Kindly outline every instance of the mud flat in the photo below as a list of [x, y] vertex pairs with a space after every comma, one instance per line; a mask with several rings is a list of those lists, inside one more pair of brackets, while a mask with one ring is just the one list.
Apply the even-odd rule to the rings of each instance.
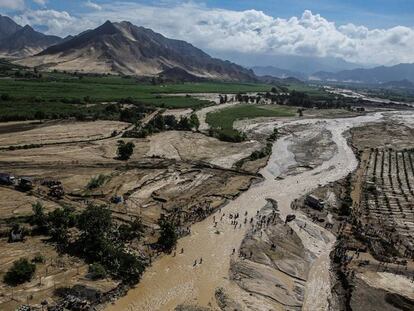
[[[118, 137], [111, 137], [113, 128], [108, 123], [92, 122], [62, 122], [29, 129], [18, 124], [6, 130], [14, 136], [27, 135], [27, 139], [37, 139], [36, 130], [46, 134], [45, 139], [52, 143], [30, 149], [0, 150], [0, 172], [9, 172], [17, 177], [26, 176], [33, 178], [34, 189], [24, 193], [12, 186], [0, 185], [0, 192], [2, 196], [0, 222], [2, 228], [0, 242], [3, 251], [0, 257], [0, 310], [13, 310], [23, 303], [38, 304], [46, 298], [51, 305], [58, 300], [55, 289], [62, 287], [87, 286], [83, 291], [95, 293], [100, 297], [117, 288], [119, 282], [110, 278], [93, 282], [87, 275], [88, 265], [78, 257], [58, 254], [53, 243], [48, 242], [49, 237], [41, 235], [27, 236], [24, 242], [7, 243], [7, 236], [16, 219], [30, 233], [32, 229], [29, 219], [33, 213], [31, 204], [41, 201], [46, 213], [63, 206], [71, 206], [80, 214], [89, 203], [108, 206], [117, 224], [129, 223], [131, 218], [138, 217], [143, 221], [145, 232], [143, 238], [128, 244], [129, 251], [140, 254], [145, 260], [158, 257], [157, 250], [151, 247], [159, 238], [159, 227], [157, 223], [161, 215], [178, 220], [180, 233], [184, 235], [186, 227], [203, 219], [248, 189], [252, 182], [260, 178], [255, 174], [229, 169], [235, 162], [256, 147], [256, 143], [234, 144], [223, 142], [197, 133], [185, 132], [173, 132], [163, 133], [147, 139], [123, 139], [135, 143], [134, 153], [129, 161], [120, 161], [116, 159]], [[14, 297], [11, 296], [11, 289], [3, 283], [3, 276], [15, 260], [26, 257], [31, 261], [38, 251], [48, 257], [46, 264], [39, 264], [33, 281], [14, 288]], [[46, 179], [60, 180], [66, 193], [61, 199], [49, 197], [47, 188], [41, 184]], [[90, 179], [103, 175], [106, 182], [92, 190], [87, 187]], [[180, 157], [175, 158], [163, 145], [168, 143], [178, 149]], [[68, 134], [61, 136], [61, 132], [50, 130], [63, 127]], [[122, 203], [116, 204], [112, 200], [115, 196], [123, 198]], [[82, 126], [96, 126], [82, 134]], [[122, 130], [124, 123], [115, 123], [115, 128]], [[39, 277], [47, 284], [39, 287]], [[151, 153], [150, 149], [163, 151]]]
[[179, 131], [169, 131], [150, 136], [150, 149], [147, 156], [159, 156], [172, 159], [185, 160], [198, 160], [203, 161], [226, 168], [230, 168], [238, 161], [250, 155], [255, 150], [260, 149], [260, 144], [254, 141], [250, 141], [241, 143], [226, 143], [199, 133], [195, 133]]
[[[175, 256], [166, 256], [155, 262], [145, 273], [141, 282], [124, 297], [112, 304], [107, 306], [107, 310], [171, 310], [180, 305], [198, 306], [206, 308], [220, 308], [215, 296], [225, 297], [227, 301], [238, 301], [244, 296], [242, 310], [247, 308], [251, 296], [236, 283], [229, 279], [231, 264], [240, 253], [240, 246], [251, 228], [250, 221], [245, 224], [241, 221], [235, 226], [229, 215], [240, 214], [242, 219], [254, 217], [266, 204], [268, 198], [272, 199], [278, 203], [278, 211], [280, 219], [284, 220], [288, 214], [296, 214], [296, 219], [288, 225], [303, 244], [303, 251], [313, 255], [308, 257], [314, 259], [308, 268], [307, 278], [303, 285], [304, 291], [294, 304], [306, 310], [323, 310], [327, 308], [330, 295], [329, 255], [336, 238], [328, 231], [309, 220], [306, 216], [291, 209], [291, 204], [294, 199], [317, 187], [342, 178], [355, 169], [358, 163], [343, 134], [347, 130], [360, 124], [381, 119], [380, 113], [361, 117], [338, 120], [324, 120], [321, 129], [329, 131], [337, 149], [333, 156], [316, 167], [294, 175], [288, 175], [281, 179], [277, 179], [295, 162], [294, 155], [288, 148], [292, 143], [292, 135], [285, 136], [274, 144], [273, 153], [266, 168], [260, 170], [265, 180], [254, 186], [229, 203], [218, 212], [205, 220], [191, 226], [191, 235], [180, 239], [176, 250], [184, 249], [184, 253]], [[280, 303], [258, 295], [255, 304], [280, 308]], [[288, 123], [291, 125], [304, 124], [313, 124], [322, 120], [299, 120]], [[275, 266], [263, 267], [277, 276]], [[271, 123], [262, 125], [272, 129], [276, 124]], [[258, 223], [256, 218], [251, 225]]]
[[36, 144], [44, 144], [80, 141], [98, 139], [110, 136], [112, 132], [116, 131], [118, 132], [126, 128], [128, 124], [123, 122], [111, 121], [78, 122], [72, 122], [68, 121], [57, 124], [48, 125], [23, 131], [4, 134], [0, 134], [0, 147], [14, 146]]

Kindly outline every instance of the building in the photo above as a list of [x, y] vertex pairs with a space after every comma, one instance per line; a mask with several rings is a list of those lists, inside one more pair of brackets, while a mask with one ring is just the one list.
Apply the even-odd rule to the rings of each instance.
[[314, 209], [321, 210], [325, 207], [325, 202], [317, 197], [313, 195], [308, 195], [305, 200], [305, 204], [310, 207]]
[[9, 185], [13, 185], [15, 182], [15, 177], [12, 175], [8, 173], [0, 173], [0, 184]]

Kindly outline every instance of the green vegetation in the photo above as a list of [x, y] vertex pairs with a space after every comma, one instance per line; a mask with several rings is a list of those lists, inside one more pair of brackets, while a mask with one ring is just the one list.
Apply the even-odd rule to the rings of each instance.
[[46, 260], [44, 256], [39, 253], [37, 254], [36, 254], [34, 258], [30, 261], [32, 261], [32, 263], [37, 263], [41, 264], [45, 263]]
[[235, 163], [235, 166], [239, 168], [243, 166], [243, 164], [247, 161], [253, 161], [264, 158], [270, 156], [272, 152], [273, 142], [274, 142], [278, 139], [279, 133], [277, 128], [275, 128], [272, 134], [267, 138], [267, 142], [265, 146], [262, 149], [254, 151], [251, 155], [247, 158], [242, 159]]
[[35, 272], [36, 268], [35, 264], [30, 263], [27, 259], [23, 258], [14, 262], [12, 267], [7, 272], [4, 277], [4, 282], [9, 285], [14, 286], [27, 282], [31, 280]]
[[103, 174], [99, 174], [98, 176], [94, 177], [91, 178], [86, 187], [88, 190], [92, 190], [100, 187], [111, 177]]
[[45, 216], [43, 205], [39, 201], [33, 204], [32, 203], [32, 207], [33, 215], [31, 216], [30, 223], [35, 226], [36, 226], [38, 231], [44, 232], [47, 224], [46, 215]]
[[87, 75], [56, 73], [39, 73], [6, 63], [0, 62], [0, 75], [5, 76], [0, 81], [0, 89], [2, 93], [0, 97], [0, 121], [39, 119], [53, 119], [73, 117], [89, 117], [111, 119], [117, 119], [119, 111], [107, 110], [106, 105], [97, 104], [104, 102], [120, 102], [126, 97], [146, 105], [167, 108], [189, 108], [198, 109], [210, 105], [210, 101], [200, 100], [189, 96], [170, 96], [161, 94], [184, 93], [182, 94], [217, 92], [225, 92], [229, 93], [263, 91], [267, 90], [269, 86], [261, 84], [229, 83], [209, 82], [153, 85], [148, 82], [137, 80], [131, 77]]
[[208, 113], [206, 119], [211, 128], [210, 135], [226, 141], [232, 141], [237, 142], [245, 139], [245, 135], [234, 129], [233, 128], [233, 123], [237, 120], [261, 117], [289, 117], [294, 116], [296, 111], [295, 108], [272, 105], [263, 106], [251, 105], [240, 105], [220, 110], [216, 112]]
[[136, 138], [144, 138], [152, 134], [170, 130], [187, 131], [198, 130], [200, 123], [197, 115], [193, 113], [188, 117], [182, 117], [178, 120], [172, 115], [165, 115], [159, 114], [153, 118], [150, 122], [144, 126], [138, 124], [131, 130], [124, 133], [123, 137]]
[[79, 215], [76, 227], [80, 232], [80, 236], [75, 243], [76, 248], [81, 256], [85, 258], [88, 262], [98, 263], [104, 267], [106, 271], [110, 272], [115, 277], [119, 278], [128, 283], [137, 283], [140, 277], [145, 268], [144, 264], [139, 260], [137, 256], [127, 251], [123, 242], [117, 238], [115, 224], [113, 223], [110, 210], [104, 207], [94, 206], [89, 206], [86, 210]]
[[162, 217], [159, 221], [160, 231], [160, 236], [158, 240], [158, 243], [163, 251], [170, 252], [176, 244], [178, 238], [175, 225], [171, 222], [163, 218]]
[[119, 161], [120, 160], [128, 160], [132, 155], [135, 147], [134, 143], [130, 142], [125, 143], [123, 140], [119, 140], [121, 141], [118, 141], [118, 148], [117, 153]]
[[88, 272], [93, 280], [96, 280], [105, 278], [107, 274], [105, 267], [99, 263], [94, 263], [90, 265], [89, 264]]
[[[14, 98], [70, 99], [83, 99], [88, 96], [95, 101], [114, 101], [126, 97], [130, 97], [144, 102], [151, 101], [157, 102], [157, 99], [156, 94], [189, 93], [219, 93], [260, 92], [267, 91], [270, 86], [263, 84], [231, 83], [213, 82], [191, 83], [156, 85], [138, 81], [131, 77], [109, 76], [78, 76], [66, 74], [60, 74], [44, 73], [42, 79], [16, 79], [12, 78], [0, 80], [0, 88], [4, 94], [8, 94]], [[189, 100], [198, 101], [189, 97], [176, 100], [188, 103]]]

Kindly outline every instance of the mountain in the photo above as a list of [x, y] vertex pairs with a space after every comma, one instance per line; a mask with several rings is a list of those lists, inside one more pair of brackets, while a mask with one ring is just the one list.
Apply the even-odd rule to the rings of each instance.
[[370, 69], [358, 69], [341, 71], [336, 73], [328, 72], [318, 72], [312, 75], [312, 79], [317, 80], [363, 83], [378, 84], [396, 81], [406, 80], [414, 82], [414, 63], [412, 64], [399, 64], [394, 66], [388, 67], [383, 66], [377, 67]]
[[404, 80], [396, 81], [392, 81], [384, 83], [381, 85], [382, 87], [391, 88], [410, 89], [414, 89], [414, 82], [412, 82], [406, 79], [402, 79]]
[[60, 42], [63, 40], [59, 37], [46, 35], [36, 31], [30, 26], [26, 25], [25, 27], [21, 28], [12, 34], [0, 40], [0, 53], [1, 53], [10, 57], [24, 57], [38, 53], [50, 46]]
[[1, 40], [11, 35], [22, 28], [21, 26], [16, 23], [10, 18], [9, 17], [0, 15], [0, 40]]
[[54, 46], [49, 47], [39, 54], [21, 61], [20, 64], [31, 66], [41, 66], [46, 69], [52, 69], [72, 71], [82, 71], [94, 73], [112, 73], [145, 76], [155, 76], [164, 71], [171, 68], [180, 68], [194, 76], [213, 79], [250, 81], [257, 80], [253, 72], [233, 63], [213, 58], [199, 49], [184, 41], [169, 39], [149, 29], [135, 26], [128, 22], [113, 23], [108, 21], [96, 29], [86, 31], [68, 40]]
[[299, 72], [296, 72], [271, 66], [256, 66], [251, 68], [257, 76], [269, 76], [283, 79], [285, 78], [292, 77], [301, 80], [306, 80], [307, 78], [308, 77], [304, 74]]
[[348, 62], [340, 58], [328, 57], [316, 57], [292, 55], [286, 55], [278, 54], [280, 55], [266, 54], [252, 54], [232, 52], [228, 52], [206, 51], [211, 53], [214, 57], [218, 57], [222, 59], [227, 59], [249, 68], [254, 67], [265, 67], [270, 66], [289, 71], [301, 73], [307, 76], [319, 71], [335, 72], [345, 70], [349, 70], [359, 68], [366, 68], [366, 66], [364, 65]]
[[193, 75], [189, 73], [185, 70], [181, 68], [177, 67], [175, 67], [167, 69], [159, 74], [158, 77], [164, 81], [169, 82], [200, 82], [204, 80], [203, 78]]
[[56, 36], [49, 36], [36, 31], [28, 25], [23, 27], [14, 22], [13, 20], [6, 16], [0, 16], [0, 55], [3, 57], [14, 57], [12, 58], [26, 57], [40, 52], [50, 46], [59, 43], [62, 39]]

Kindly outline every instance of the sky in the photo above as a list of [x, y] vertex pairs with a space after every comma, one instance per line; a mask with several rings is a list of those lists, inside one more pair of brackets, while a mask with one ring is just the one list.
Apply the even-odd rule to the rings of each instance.
[[74, 35], [87, 29], [95, 28], [107, 20], [116, 21], [128, 20], [136, 25], [150, 28], [168, 37], [187, 41], [205, 50], [229, 55], [233, 53], [253, 55], [292, 55], [312, 57], [333, 57], [360, 64], [378, 64], [391, 65], [403, 62], [414, 62], [414, 0], [260, 0], [216, 0], [194, 1], [172, 0], [114, 0], [0, 0], [0, 14], [8, 15], [21, 25], [28, 24], [42, 32], [61, 36]]

